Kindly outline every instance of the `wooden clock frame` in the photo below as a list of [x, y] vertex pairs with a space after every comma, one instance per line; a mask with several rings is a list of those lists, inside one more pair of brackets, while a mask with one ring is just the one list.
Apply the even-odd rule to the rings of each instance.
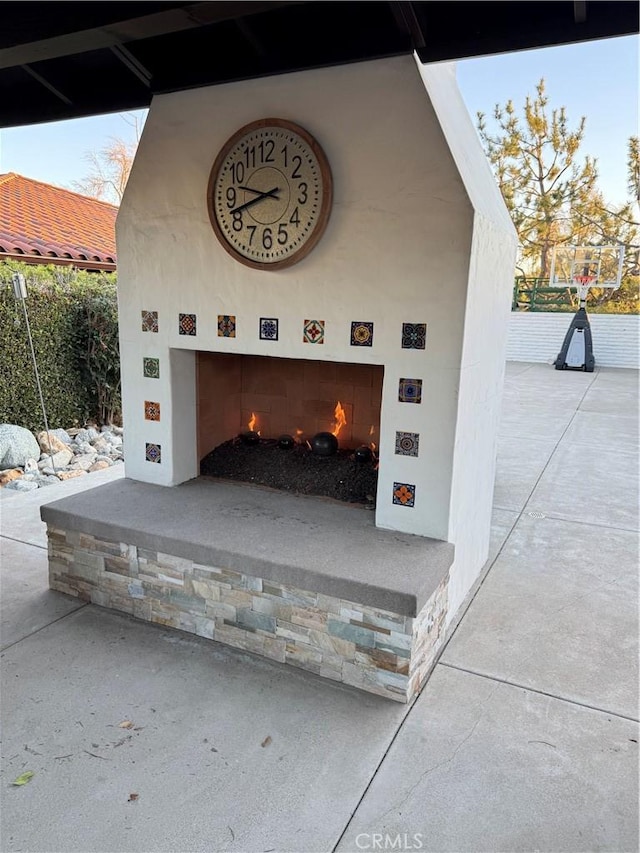
[[[322, 237], [329, 219], [333, 198], [333, 179], [328, 160], [320, 144], [307, 130], [293, 122], [278, 118], [265, 118], [246, 124], [230, 137], [219, 152], [211, 169], [207, 190], [207, 209], [214, 232], [222, 247], [236, 260], [246, 266], [263, 271], [274, 271], [284, 269], [297, 263], [309, 254]], [[263, 263], [246, 257], [235, 249], [227, 240], [216, 216], [214, 205], [214, 193], [216, 181], [221, 167], [231, 149], [248, 133], [266, 127], [279, 127], [294, 133], [302, 138], [312, 151], [318, 163], [322, 188], [322, 201], [314, 229], [302, 246], [296, 251], [279, 261]]]

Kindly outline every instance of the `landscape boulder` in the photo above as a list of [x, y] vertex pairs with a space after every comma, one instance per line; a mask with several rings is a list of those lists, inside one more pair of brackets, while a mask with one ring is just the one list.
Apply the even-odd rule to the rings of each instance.
[[13, 490], [22, 492], [33, 491], [37, 490], [39, 487], [37, 482], [35, 482], [22, 478], [14, 480], [6, 485], [5, 488], [9, 490]]
[[23, 467], [27, 460], [40, 457], [40, 448], [33, 434], [26, 428], [11, 424], [0, 424], [0, 469]]
[[49, 468], [53, 465], [58, 470], [65, 468], [71, 461], [74, 455], [72, 451], [66, 448], [65, 449], [55, 452], [51, 455], [46, 454], [42, 456], [39, 465], [40, 471], [45, 468]]
[[74, 470], [78, 469], [86, 471], [95, 463], [97, 454], [94, 452], [75, 456], [69, 467]]
[[49, 431], [49, 433], [42, 431], [36, 437], [39, 445], [43, 453], [55, 453], [68, 450], [67, 444], [56, 434], [56, 431]]
[[23, 476], [23, 471], [19, 469], [13, 469], [0, 471], [0, 487], [5, 485]]
[[74, 470], [70, 470], [59, 472], [57, 475], [58, 479], [63, 481], [75, 478], [86, 474], [87, 472], [85, 470], [78, 469]]

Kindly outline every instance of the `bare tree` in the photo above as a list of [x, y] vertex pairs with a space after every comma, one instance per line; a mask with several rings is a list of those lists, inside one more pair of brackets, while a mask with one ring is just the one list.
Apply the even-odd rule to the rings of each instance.
[[83, 156], [89, 167], [87, 175], [82, 180], [73, 182], [73, 189], [79, 193], [118, 205], [121, 202], [133, 162], [146, 116], [146, 112], [142, 117], [136, 114], [122, 115], [121, 118], [129, 125], [133, 132], [133, 140], [120, 137], [109, 137], [107, 144], [98, 151], [89, 151]]
[[629, 194], [636, 204], [640, 206], [640, 138], [636, 136], [628, 139], [628, 158], [627, 162], [628, 176], [628, 188]]

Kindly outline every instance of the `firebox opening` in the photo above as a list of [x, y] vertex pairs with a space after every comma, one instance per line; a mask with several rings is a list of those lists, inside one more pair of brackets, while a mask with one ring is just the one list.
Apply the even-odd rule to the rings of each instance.
[[317, 432], [335, 430], [337, 402], [341, 404], [346, 422], [338, 432], [340, 449], [354, 449], [362, 445], [379, 444], [381, 402], [384, 367], [375, 365], [203, 352], [197, 352], [197, 392], [198, 456], [200, 460], [218, 445], [249, 429], [249, 423], [255, 414], [253, 430], [258, 431], [263, 439], [275, 439], [284, 434], [292, 435], [299, 441], [310, 441]]
[[[268, 485], [275, 488], [370, 504], [374, 503], [377, 486], [377, 448], [379, 441], [383, 366], [256, 356], [199, 352], [197, 358], [198, 451], [202, 473]], [[317, 452], [327, 443], [337, 448], [329, 453]]]

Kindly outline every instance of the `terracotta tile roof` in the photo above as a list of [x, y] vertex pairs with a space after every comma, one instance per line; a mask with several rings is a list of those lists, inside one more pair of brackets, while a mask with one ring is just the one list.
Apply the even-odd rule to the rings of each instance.
[[118, 208], [110, 204], [13, 173], [0, 174], [0, 253], [33, 255], [54, 258], [116, 263], [115, 222]]

